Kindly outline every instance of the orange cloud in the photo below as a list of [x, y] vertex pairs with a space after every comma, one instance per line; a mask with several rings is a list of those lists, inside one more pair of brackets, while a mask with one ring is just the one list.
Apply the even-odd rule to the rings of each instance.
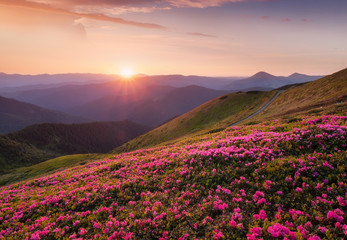
[[167, 29], [163, 26], [158, 24], [141, 22], [125, 20], [126, 19], [116, 17], [112, 17], [99, 13], [80, 13], [65, 9], [61, 8], [54, 7], [50, 5], [44, 3], [34, 2], [22, 0], [0, 0], [0, 4], [7, 5], [23, 7], [50, 12], [67, 15], [79, 17], [84, 17], [90, 19], [109, 22], [120, 24], [128, 25], [145, 28], [149, 28], [163, 30]]

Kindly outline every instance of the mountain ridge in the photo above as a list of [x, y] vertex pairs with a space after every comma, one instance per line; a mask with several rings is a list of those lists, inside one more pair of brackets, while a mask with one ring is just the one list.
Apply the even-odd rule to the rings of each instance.
[[245, 89], [258, 89], [260, 90], [266, 88], [270, 89], [274, 89], [293, 84], [314, 81], [324, 76], [312, 76], [303, 74], [295, 73], [292, 74], [287, 77], [283, 76], [276, 76], [263, 71], [260, 71], [250, 77], [235, 81], [225, 86], [226, 89], [237, 91], [245, 91]]
[[80, 122], [84, 120], [78, 117], [72, 116], [62, 112], [47, 109], [28, 103], [0, 96], [0, 133], [6, 133], [18, 130], [27, 126], [37, 123], [51, 122], [56, 123], [67, 123]]

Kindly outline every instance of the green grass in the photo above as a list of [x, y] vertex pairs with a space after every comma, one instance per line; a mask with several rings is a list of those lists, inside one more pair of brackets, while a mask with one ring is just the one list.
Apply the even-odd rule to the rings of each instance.
[[116, 153], [129, 151], [164, 143], [184, 137], [188, 137], [201, 134], [217, 132], [222, 130], [229, 126], [233, 123], [245, 118], [255, 112], [275, 94], [275, 90], [271, 92], [250, 92], [246, 93], [242, 92], [225, 95], [214, 99], [196, 108], [191, 111], [176, 118], [145, 134], [138, 137], [115, 149]]
[[79, 165], [83, 165], [89, 162], [109, 156], [105, 154], [76, 154], [74, 155], [69, 155], [56, 158], [45, 161], [32, 166], [16, 168], [11, 170], [7, 173], [0, 176], [0, 186], [10, 184], [14, 182], [17, 182], [51, 173], [55, 171], [64, 169]]

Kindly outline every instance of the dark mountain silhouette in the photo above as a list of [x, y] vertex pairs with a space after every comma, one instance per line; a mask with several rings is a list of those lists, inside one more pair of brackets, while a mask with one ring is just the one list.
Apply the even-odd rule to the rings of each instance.
[[38, 123], [43, 123], [47, 122], [56, 123], [68, 123], [79, 122], [83, 120], [80, 118], [71, 116], [65, 113], [53, 111], [36, 106], [35, 105], [3, 97], [0, 96], [0, 133], [6, 133], [18, 130], [30, 125]]
[[223, 90], [226, 84], [233, 82], [233, 81], [243, 79], [239, 77], [211, 77], [191, 75], [187, 76], [179, 75], [158, 75], [152, 76], [140, 75], [135, 78], [139, 81], [147, 82], [148, 84], [155, 85], [164, 85], [171, 86], [179, 88], [194, 85], [217, 90]]
[[132, 139], [150, 130], [150, 128], [145, 126], [128, 121], [120, 122], [99, 122], [76, 124], [39, 124], [33, 125], [19, 131], [5, 135], [0, 136], [0, 164], [1, 162], [0, 172], [5, 171], [14, 167], [27, 166], [31, 165], [56, 157], [69, 154], [90, 153], [106, 153], [115, 147], [119, 146]]
[[245, 91], [251, 89], [256, 90], [271, 89], [275, 89], [287, 85], [306, 82], [313, 81], [318, 79], [323, 76], [312, 76], [301, 74], [295, 73], [287, 77], [279, 76], [275, 76], [265, 72], [259, 72], [254, 75], [250, 77], [241, 80], [235, 81], [227, 85], [226, 84], [226, 89], [237, 91], [241, 91], [239, 90]]
[[147, 89], [148, 92], [146, 97], [138, 97], [142, 95], [139, 92], [139, 96], [118, 96], [113, 95], [99, 99], [90, 103], [78, 107], [69, 111], [84, 117], [85, 118], [92, 118], [101, 121], [110, 120], [115, 121], [127, 119], [150, 126], [156, 126], [175, 116], [182, 114], [196, 107], [205, 102], [228, 92], [229, 91], [220, 91], [193, 85], [181, 88], [174, 88], [168, 89], [167, 87], [153, 86]]
[[130, 111], [129, 107], [135, 103], [139, 103], [153, 99], [157, 99], [162, 97], [162, 96], [175, 89], [174, 87], [164, 86], [150, 86], [134, 89], [133, 87], [131, 91], [127, 91], [122, 94], [118, 92], [114, 91], [108, 95], [82, 105], [68, 109], [67, 108], [66, 112], [75, 114], [79, 116], [84, 116], [84, 118], [91, 119], [94, 121], [124, 120], [127, 119], [128, 114], [125, 114]]
[[26, 143], [31, 144], [40, 149], [59, 154], [95, 153], [105, 153], [118, 146], [137, 136], [150, 130], [150, 128], [130, 121], [123, 121], [119, 122], [98, 122], [74, 124], [52, 124], [54, 123], [36, 124], [28, 127], [16, 132], [6, 135], [13, 140]]

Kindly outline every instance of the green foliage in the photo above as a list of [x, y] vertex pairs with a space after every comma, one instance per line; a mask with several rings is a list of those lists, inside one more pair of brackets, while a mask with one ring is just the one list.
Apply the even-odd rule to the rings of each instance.
[[121, 122], [101, 122], [77, 124], [39, 124], [30, 126], [22, 130], [4, 136], [0, 136], [0, 172], [6, 172], [10, 169], [18, 167], [29, 166], [59, 156], [71, 154], [96, 153], [105, 153], [135, 137], [149, 130], [149, 128], [129, 121]]

